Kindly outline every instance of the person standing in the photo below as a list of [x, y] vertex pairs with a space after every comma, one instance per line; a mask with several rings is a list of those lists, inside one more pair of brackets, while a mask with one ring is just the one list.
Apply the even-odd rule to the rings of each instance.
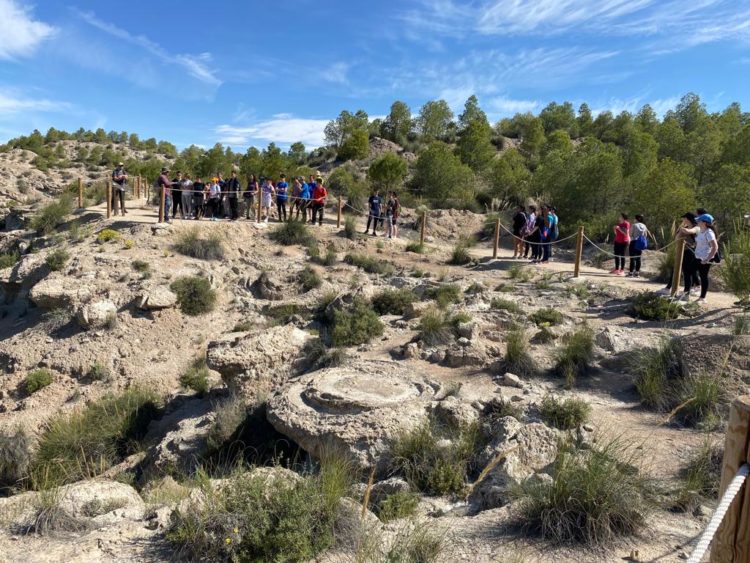
[[396, 191], [392, 192], [394, 204], [393, 207], [393, 217], [392, 234], [392, 238], [398, 238], [398, 220], [400, 216], [401, 210], [400, 200], [398, 195]]
[[230, 179], [226, 182], [225, 189], [229, 207], [229, 218], [233, 221], [237, 220], [239, 216], [238, 201], [239, 193], [241, 190], [241, 186], [235, 170], [232, 170]]
[[169, 168], [163, 167], [160, 175], [157, 180], [157, 185], [164, 193], [164, 206], [163, 213], [165, 222], [170, 223], [169, 219], [170, 209], [172, 205], [171, 200], [172, 181], [168, 178]]
[[549, 209], [550, 208], [543, 208], [544, 212], [542, 216], [543, 223], [540, 227], [540, 239], [542, 255], [538, 262], [542, 264], [548, 263], [550, 258], [551, 250], [552, 231], [554, 223], [554, 218]]
[[701, 292], [697, 303], [704, 303], [709, 287], [709, 272], [712, 262], [715, 258], [719, 250], [717, 237], [714, 226], [714, 217], [707, 213], [704, 213], [696, 218], [700, 230], [696, 238], [695, 258], [697, 262], [697, 269], [701, 283]]
[[192, 214], [192, 205], [193, 183], [190, 177], [187, 173], [183, 175], [183, 179], [181, 183], [181, 219], [190, 219]]
[[368, 234], [371, 223], [373, 223], [373, 230], [372, 235], [377, 236], [376, 230], [381, 214], [382, 199], [378, 190], [375, 190], [368, 199], [368, 215], [364, 234]]
[[536, 227], [536, 208], [534, 205], [530, 205], [526, 220], [526, 224], [524, 228], [524, 249], [523, 258], [526, 259], [529, 257], [530, 250], [533, 251], [531, 240], [532, 235]]
[[127, 213], [125, 206], [125, 192], [127, 181], [127, 175], [124, 169], [124, 163], [120, 161], [112, 173], [112, 211], [115, 216], [117, 215], [118, 207], [118, 201], [122, 216]]
[[528, 239], [531, 245], [531, 262], [535, 263], [540, 261], [542, 256], [542, 242], [541, 238], [542, 234], [542, 229], [545, 225], [546, 211], [546, 207], [542, 206], [539, 211], [539, 213], [534, 213], [534, 225]]
[[320, 176], [316, 178], [315, 187], [312, 194], [312, 224], [314, 224], [319, 214], [319, 225], [322, 226], [324, 214], [324, 209], [327, 197], [327, 191], [323, 184], [323, 180]]
[[[689, 298], [689, 291], [693, 287], [699, 286], [700, 282], [698, 276], [694, 252], [695, 248], [695, 237], [700, 231], [696, 221], [696, 215], [691, 212], [687, 212], [681, 217], [682, 221], [675, 233], [675, 241], [683, 239], [685, 243], [683, 248], [682, 273], [686, 290], [688, 294], [679, 296], [678, 298]], [[658, 291], [657, 294], [666, 295], [671, 292], [674, 270], [673, 268], [669, 273], [666, 287]]]
[[386, 199], [385, 213], [386, 233], [387, 238], [391, 239], [393, 232], [393, 213], [395, 204], [392, 192], [387, 192]]
[[287, 218], [287, 210], [288, 188], [288, 184], [286, 181], [286, 176], [282, 174], [279, 181], [276, 186], [276, 202], [279, 222], [286, 222]]
[[630, 240], [628, 252], [630, 257], [629, 270], [628, 276], [633, 277], [639, 277], [641, 268], [642, 252], [648, 247], [648, 237], [650, 233], [647, 227], [644, 223], [644, 217], [636, 213], [634, 222], [631, 226], [629, 232]]
[[625, 213], [620, 213], [618, 222], [613, 228], [615, 234], [614, 243], [615, 266], [609, 273], [620, 276], [625, 276], [624, 268], [625, 266], [625, 253], [630, 241], [630, 225], [628, 217]]
[[182, 177], [182, 173], [178, 170], [176, 174], [172, 181], [172, 219], [176, 219], [178, 207], [182, 216], [183, 213], [181, 193]]
[[512, 258], [513, 259], [521, 258], [523, 254], [524, 241], [523, 240], [524, 229], [527, 219], [524, 206], [519, 204], [512, 220], [512, 232], [514, 239], [514, 252]]
[[209, 193], [208, 204], [211, 215], [211, 221], [218, 221], [222, 213], [222, 190], [217, 177], [213, 177], [209, 185]]
[[275, 190], [272, 182], [268, 179], [261, 178], [262, 183], [261, 188], [261, 209], [264, 222], [267, 223], [269, 219]]
[[255, 221], [255, 198], [258, 192], [258, 183], [254, 174], [251, 174], [245, 192], [243, 193], [243, 197], [245, 208], [245, 216], [249, 221], [251, 212]]
[[193, 213], [193, 219], [198, 220], [204, 216], [205, 211], [204, 209], [205, 197], [204, 193], [206, 188], [205, 184], [202, 182], [200, 177], [197, 177], [194, 182], [192, 188], [192, 202], [191, 206]]
[[549, 217], [550, 221], [550, 237], [549, 256], [549, 260], [551, 260], [553, 253], [553, 244], [558, 240], [559, 236], [559, 218], [556, 211], [556, 208], [550, 206], [548, 212]]
[[293, 217], [296, 210], [297, 216], [298, 219], [299, 215], [299, 208], [301, 200], [302, 184], [300, 177], [295, 177], [293, 183], [291, 192], [290, 209], [289, 215], [291, 220]]
[[312, 195], [309, 183], [302, 181], [300, 192], [300, 196], [299, 209], [297, 213], [297, 218], [299, 218], [300, 210], [302, 215], [302, 221], [307, 223], [308, 219], [308, 208], [311, 208], [310, 203]]

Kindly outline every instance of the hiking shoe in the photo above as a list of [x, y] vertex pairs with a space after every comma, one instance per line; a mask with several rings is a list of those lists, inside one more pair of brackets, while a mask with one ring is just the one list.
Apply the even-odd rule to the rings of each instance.
[[613, 274], [616, 275], [620, 270], [617, 268], [613, 268], [613, 269], [609, 271], [609, 274]]

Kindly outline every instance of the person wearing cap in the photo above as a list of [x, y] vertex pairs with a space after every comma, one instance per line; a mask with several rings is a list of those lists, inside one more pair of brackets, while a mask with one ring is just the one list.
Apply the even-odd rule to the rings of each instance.
[[116, 216], [118, 211], [118, 201], [122, 216], [127, 213], [125, 206], [125, 197], [124, 197], [127, 181], [127, 175], [124, 169], [124, 163], [120, 161], [112, 173], [112, 202], [111, 202], [113, 214]]
[[714, 224], [714, 219], [712, 215], [705, 213], [696, 218], [700, 230], [695, 239], [696, 241], [695, 253], [696, 265], [701, 284], [701, 289], [700, 296], [697, 301], [699, 304], [705, 302], [706, 295], [709, 288], [709, 273], [712, 263], [717, 255], [719, 249]]
[[315, 183], [315, 187], [312, 193], [312, 218], [311, 223], [314, 225], [319, 213], [319, 225], [322, 226], [324, 213], [324, 209], [327, 197], [327, 191], [323, 184], [323, 180], [321, 176], [317, 176]]
[[168, 176], [169, 169], [165, 167], [162, 167], [160, 175], [157, 180], [157, 186], [164, 191], [164, 210], [163, 210], [165, 222], [169, 223], [169, 213], [171, 206], [171, 193], [172, 183]]
[[[689, 299], [691, 287], [699, 285], [694, 253], [695, 245], [695, 237], [699, 231], [696, 220], [696, 215], [691, 212], [687, 212], [681, 216], [682, 221], [675, 234], [675, 240], [679, 240], [683, 239], [685, 242], [683, 253], [682, 271], [686, 292], [677, 297], [679, 299]], [[671, 293], [672, 284], [673, 271], [669, 273], [667, 286], [656, 293], [664, 295]]]

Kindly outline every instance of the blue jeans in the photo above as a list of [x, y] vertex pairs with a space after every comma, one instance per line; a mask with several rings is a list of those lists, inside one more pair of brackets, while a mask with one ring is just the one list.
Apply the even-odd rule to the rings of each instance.
[[172, 204], [172, 199], [171, 195], [165, 195], [164, 212], [164, 216], [165, 222], [169, 222], [169, 214]]

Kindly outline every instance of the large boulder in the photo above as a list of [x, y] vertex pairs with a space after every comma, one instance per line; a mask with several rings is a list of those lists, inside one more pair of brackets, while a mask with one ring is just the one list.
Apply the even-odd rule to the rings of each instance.
[[34, 304], [41, 308], [48, 309], [55, 309], [65, 307], [70, 308], [77, 304], [87, 301], [91, 295], [91, 289], [86, 285], [82, 285], [80, 280], [55, 276], [46, 278], [38, 283], [30, 290], [29, 297]]
[[273, 327], [254, 332], [242, 333], [231, 333], [223, 338], [209, 343], [207, 351], [207, 365], [221, 374], [223, 380], [232, 391], [248, 398], [255, 398], [276, 388], [300, 368], [304, 360], [302, 352], [308, 340], [312, 338], [310, 334], [291, 325]]
[[83, 305], [78, 308], [76, 312], [76, 318], [80, 326], [85, 329], [99, 329], [112, 326], [116, 322], [117, 314], [117, 307], [112, 301], [104, 299], [91, 302]]
[[161, 285], [147, 289], [139, 296], [137, 305], [139, 309], [146, 310], [159, 310], [174, 307], [177, 303], [177, 295], [166, 286]]
[[267, 418], [275, 428], [315, 456], [321, 456], [326, 449], [332, 447], [349, 453], [356, 464], [364, 468], [375, 467], [379, 470], [384, 469], [386, 453], [393, 438], [404, 430], [416, 427], [426, 419], [433, 399], [440, 389], [439, 385], [413, 370], [393, 361], [358, 360], [346, 366], [320, 370], [304, 376], [290, 383], [268, 401]]
[[510, 500], [510, 491], [532, 475], [544, 470], [554, 462], [558, 451], [558, 433], [541, 423], [522, 424], [513, 417], [504, 417], [494, 424], [492, 441], [479, 456], [479, 462], [485, 469], [489, 468], [484, 479], [474, 485], [468, 500], [476, 507], [481, 510], [496, 508], [507, 504]]

